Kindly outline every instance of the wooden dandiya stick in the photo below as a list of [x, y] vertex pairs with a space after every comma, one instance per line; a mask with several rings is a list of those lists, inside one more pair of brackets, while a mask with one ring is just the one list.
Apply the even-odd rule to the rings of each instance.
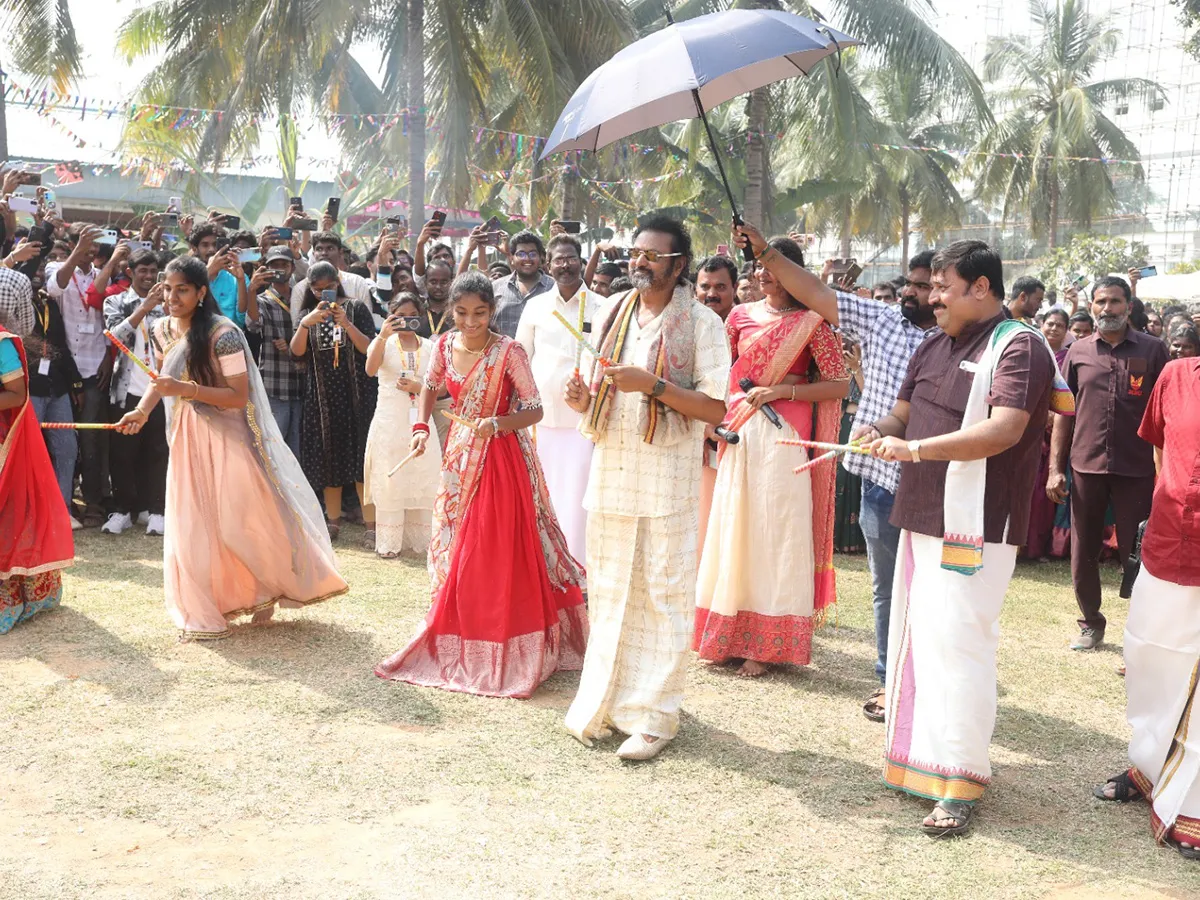
[[390, 470], [387, 473], [387, 477], [391, 477], [409, 462], [417, 456], [417, 451], [414, 450], [404, 458]]
[[126, 355], [148, 375], [151, 380], [157, 380], [158, 375], [140, 358], [117, 338], [111, 331], [105, 330], [103, 333], [114, 345], [117, 349]]
[[552, 313], [568, 330], [574, 336], [578, 343], [576, 362], [576, 373], [578, 373], [578, 364], [582, 349], [588, 350], [600, 364], [607, 367], [615, 365], [612, 361], [601, 355], [582, 333], [563, 316], [560, 311], [556, 310]]
[[441, 410], [442, 414], [449, 419], [454, 422], [472, 430], [474, 430], [474, 423], [469, 420], [454, 413], [449, 410]]
[[44, 429], [64, 429], [87, 430], [113, 430], [117, 428], [117, 425], [113, 423], [41, 423], [40, 427]]

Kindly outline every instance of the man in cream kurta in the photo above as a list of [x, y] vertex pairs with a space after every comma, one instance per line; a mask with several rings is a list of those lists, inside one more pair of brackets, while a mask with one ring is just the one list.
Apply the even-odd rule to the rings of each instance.
[[[596, 441], [584, 505], [588, 512], [587, 560], [591, 630], [579, 691], [566, 716], [567, 729], [587, 745], [615, 729], [630, 736], [617, 753], [624, 759], [650, 759], [677, 733], [692, 629], [695, 597], [697, 510], [705, 420], [717, 424], [723, 414], [731, 360], [722, 322], [715, 313], [695, 302], [690, 285], [676, 283], [690, 253], [690, 242], [679, 223], [656, 217], [644, 222], [635, 237], [630, 271], [638, 291], [615, 296], [597, 318], [596, 344], [616, 365], [602, 370], [611, 385], [607, 417], [596, 418], [606, 382], [597, 377], [590, 392], [577, 378], [568, 383], [567, 398], [577, 410], [590, 412], [580, 429]], [[690, 360], [689, 368], [664, 370], [655, 349], [665, 340], [669, 360]], [[618, 350], [608, 348], [625, 310], [628, 324]], [[657, 402], [657, 419], [650, 416], [652, 440], [647, 440], [648, 408]], [[654, 262], [638, 251], [647, 249], [656, 255]]]
[[580, 244], [573, 235], [563, 234], [552, 238], [547, 247], [550, 272], [556, 283], [555, 289], [532, 297], [527, 301], [517, 327], [516, 339], [524, 348], [529, 357], [534, 378], [543, 402], [544, 418], [536, 427], [536, 447], [552, 503], [572, 556], [581, 563], [585, 563], [586, 533], [586, 514], [583, 506], [593, 449], [592, 441], [578, 431], [581, 414], [567, 406], [563, 389], [577, 367], [590, 372], [593, 361], [591, 355], [584, 352], [577, 363], [578, 342], [553, 313], [558, 312], [574, 327], [589, 335], [603, 297], [589, 291], [583, 282]]

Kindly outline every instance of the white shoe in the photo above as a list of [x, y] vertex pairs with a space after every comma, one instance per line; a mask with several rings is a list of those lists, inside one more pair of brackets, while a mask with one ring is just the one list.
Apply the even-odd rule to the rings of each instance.
[[652, 742], [646, 740], [642, 734], [634, 734], [621, 744], [617, 752], [618, 757], [625, 760], [641, 761], [652, 759], [662, 751], [668, 743], [670, 739], [660, 737]]
[[72, 514], [69, 518], [71, 525], [71, 531], [77, 531], [83, 529], [83, 524], [75, 517]]
[[111, 513], [103, 526], [101, 526], [101, 531], [108, 534], [119, 535], [132, 528], [133, 524], [131, 516], [126, 513]]
[[163, 516], [158, 514], [152, 514], [148, 516], [146, 531], [146, 535], [163, 536], [165, 525]]
[[136, 524], [143, 526], [147, 525], [149, 521], [150, 515], [148, 511], [143, 510], [137, 515]]

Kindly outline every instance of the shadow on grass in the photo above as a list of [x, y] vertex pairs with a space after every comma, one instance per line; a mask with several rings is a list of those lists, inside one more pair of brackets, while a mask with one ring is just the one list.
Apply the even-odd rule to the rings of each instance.
[[157, 699], [169, 693], [178, 676], [162, 671], [154, 665], [149, 655], [122, 641], [118, 636], [79, 611], [68, 606], [60, 606], [57, 610], [40, 614], [17, 628], [0, 643], [0, 660], [36, 659], [67, 679], [80, 679], [101, 685], [115, 697], [122, 699]]
[[227, 640], [212, 642], [205, 645], [229, 663], [273, 679], [298, 683], [325, 696], [343, 708], [364, 711], [384, 722], [426, 726], [440, 723], [441, 714], [437, 707], [425, 698], [426, 689], [398, 682], [385, 681], [374, 675], [374, 666], [397, 648], [382, 648], [372, 634], [347, 629], [340, 625], [313, 619], [281, 619], [265, 627], [245, 627], [246, 636], [253, 640], [239, 640], [238, 634]]

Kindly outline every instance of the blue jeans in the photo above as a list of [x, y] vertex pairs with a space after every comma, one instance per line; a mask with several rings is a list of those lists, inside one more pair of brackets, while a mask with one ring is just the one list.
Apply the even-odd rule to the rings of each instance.
[[888, 490], [864, 478], [862, 482], [862, 494], [859, 523], [865, 539], [869, 567], [873, 584], [873, 601], [877, 650], [875, 672], [882, 684], [886, 678], [887, 652], [893, 584], [900, 530], [889, 522], [895, 498]]
[[302, 399], [285, 400], [272, 397], [268, 397], [273, 416], [287, 445], [297, 459], [300, 458]]
[[[73, 487], [73, 480], [78, 448], [76, 433], [70, 430], [46, 430], [44, 434], [53, 463], [59, 488], [70, 512]], [[35, 415], [39, 423], [52, 422], [64, 422], [69, 423], [74, 421], [72, 406], [69, 393], [57, 396], [44, 397], [34, 396], [30, 397]]]

